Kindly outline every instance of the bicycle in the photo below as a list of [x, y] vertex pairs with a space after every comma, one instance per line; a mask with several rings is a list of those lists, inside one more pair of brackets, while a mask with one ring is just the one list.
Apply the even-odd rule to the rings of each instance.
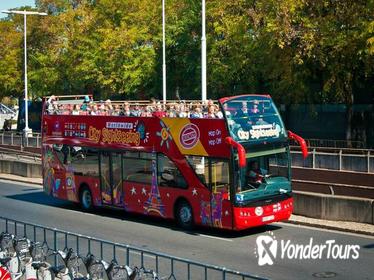
[[0, 235], [0, 267], [1, 265], [3, 271], [7, 271], [10, 275], [13, 280], [16, 280], [21, 278], [23, 274], [20, 271], [19, 266], [20, 262], [18, 257], [14, 248], [14, 242], [15, 236], [11, 234], [4, 232], [3, 231]]

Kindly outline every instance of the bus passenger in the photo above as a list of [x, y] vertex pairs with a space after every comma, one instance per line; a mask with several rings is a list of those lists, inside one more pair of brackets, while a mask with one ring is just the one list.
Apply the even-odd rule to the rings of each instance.
[[152, 116], [162, 118], [162, 117], [166, 117], [166, 112], [164, 111], [162, 106], [160, 102], [157, 102], [156, 108], [154, 112], [152, 112]]
[[138, 103], [136, 103], [135, 106], [131, 111], [131, 116], [140, 117], [142, 114], [140, 107]]
[[167, 116], [170, 117], [177, 117], [177, 114], [176, 109], [174, 104], [170, 104], [168, 105]]
[[179, 108], [179, 112], [178, 117], [183, 118], [187, 118], [188, 116], [188, 109], [186, 107], [184, 102], [181, 102]]
[[56, 98], [53, 94], [52, 96], [50, 96], [46, 102], [47, 113], [50, 114], [54, 114], [58, 109]]
[[227, 119], [231, 118], [231, 114], [232, 115], [229, 109], [228, 110], [228, 106], [227, 103], [224, 103], [223, 106], [224, 111], [226, 116], [226, 118], [229, 118]]
[[259, 114], [260, 112], [258, 106], [259, 103], [258, 100], [254, 100], [253, 103], [252, 107], [250, 111], [252, 114]]
[[240, 118], [247, 117], [248, 116], [248, 112], [247, 103], [246, 101], [243, 101], [239, 110], [237, 112], [236, 110], [235, 116], [236, 118]]
[[113, 110], [111, 114], [113, 116], [120, 116], [121, 114], [121, 110], [119, 104], [116, 104], [113, 106]]
[[71, 104], [66, 104], [62, 106], [63, 110], [62, 108], [62, 115], [71, 115], [72, 113], [72, 109], [73, 109]]
[[96, 103], [92, 103], [94, 104], [91, 104], [91, 108], [90, 115], [99, 115], [98, 108], [97, 104]]
[[192, 113], [191, 111], [190, 118], [203, 118], [203, 114], [202, 114], [200, 105], [198, 103], [197, 106], [196, 104]]
[[149, 106], [151, 113], [155, 112], [156, 110], [157, 104], [160, 102], [156, 102], [158, 101], [153, 97], [151, 99], [150, 97], [150, 102]]
[[215, 111], [215, 107], [214, 105], [210, 105], [208, 108], [208, 111], [205, 117], [208, 118], [216, 118]]
[[220, 110], [218, 105], [214, 105], [215, 111], [215, 113], [216, 117], [221, 119], [223, 118], [223, 114], [221, 110]]
[[83, 103], [80, 108], [82, 111], [87, 111], [87, 110], [89, 106], [90, 100], [89, 96], [86, 95], [84, 98]]
[[105, 104], [106, 103], [101, 103], [98, 108], [98, 115], [107, 116], [108, 114], [107, 108]]
[[129, 102], [125, 101], [123, 105], [123, 111], [121, 113], [122, 116], [131, 116], [130, 106]]
[[79, 104], [75, 104], [74, 107], [74, 108], [71, 113], [73, 115], [80, 115], [80, 105]]
[[111, 115], [113, 113], [114, 109], [110, 99], [107, 99], [104, 104], [105, 108], [106, 115]]
[[205, 117], [208, 113], [209, 107], [214, 104], [212, 100], [210, 99], [203, 101], [202, 108], [202, 112]]

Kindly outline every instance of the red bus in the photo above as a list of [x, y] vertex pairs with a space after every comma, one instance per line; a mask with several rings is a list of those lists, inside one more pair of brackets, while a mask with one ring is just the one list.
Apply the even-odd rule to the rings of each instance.
[[[149, 105], [130, 103], [93, 102], [89, 97], [53, 97], [44, 103], [42, 125], [43, 184], [45, 193], [54, 197], [79, 203], [86, 210], [101, 206], [117, 207], [132, 212], [175, 220], [184, 228], [201, 225], [235, 230], [239, 230], [288, 219], [292, 213], [293, 205], [291, 182], [289, 141], [290, 137], [300, 142], [306, 154], [305, 142], [295, 134], [286, 131], [280, 116], [270, 96], [266, 95], [242, 95], [221, 99], [211, 108], [217, 116], [202, 117], [176, 117], [175, 108], [180, 111], [191, 104], [166, 104], [167, 110], [163, 110], [163, 104]], [[161, 109], [162, 114], [148, 114], [152, 111]], [[193, 104], [197, 108], [201, 104]]]

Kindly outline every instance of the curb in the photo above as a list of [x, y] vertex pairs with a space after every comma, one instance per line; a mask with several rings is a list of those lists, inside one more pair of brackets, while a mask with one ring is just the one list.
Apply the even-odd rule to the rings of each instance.
[[374, 236], [374, 232], [364, 231], [358, 229], [354, 229], [338, 227], [330, 225], [317, 223], [306, 222], [291, 220], [286, 220], [288, 221], [283, 221], [283, 223], [287, 223], [296, 225], [300, 225], [312, 227], [317, 228], [332, 230], [344, 232], [346, 232], [358, 234], [370, 236]]
[[17, 178], [11, 178], [4, 176], [0, 176], [0, 180], [4, 180], [14, 182], [26, 183], [35, 185], [39, 186], [43, 186], [43, 183], [41, 182], [33, 182], [29, 180], [25, 179]]

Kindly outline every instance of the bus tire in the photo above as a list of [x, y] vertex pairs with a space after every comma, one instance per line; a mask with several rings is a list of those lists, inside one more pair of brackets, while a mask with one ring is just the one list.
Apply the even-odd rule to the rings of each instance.
[[188, 230], [193, 228], [194, 222], [192, 208], [188, 202], [184, 200], [180, 200], [182, 201], [179, 201], [176, 207], [175, 213], [175, 217], [177, 221], [178, 225], [184, 229], [188, 229]]
[[93, 201], [92, 194], [88, 186], [86, 185], [85, 185], [81, 187], [80, 196], [79, 196], [81, 208], [85, 211], [91, 211], [93, 208]]

